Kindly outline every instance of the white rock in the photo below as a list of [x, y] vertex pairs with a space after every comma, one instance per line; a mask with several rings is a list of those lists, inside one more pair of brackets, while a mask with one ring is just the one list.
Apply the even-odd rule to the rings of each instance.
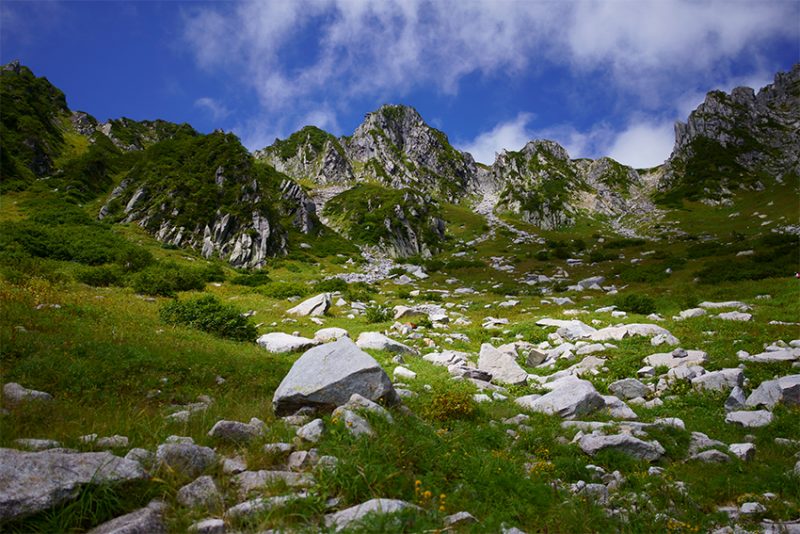
[[751, 443], [734, 443], [729, 446], [729, 451], [733, 454], [738, 458], [744, 461], [750, 461], [755, 457], [756, 449], [755, 445]]
[[302, 439], [309, 442], [316, 443], [321, 439], [325, 429], [323, 420], [318, 418], [308, 423], [297, 430], [296, 435]]
[[331, 295], [328, 293], [323, 293], [302, 302], [298, 305], [286, 311], [286, 313], [291, 315], [304, 316], [322, 316], [329, 308], [331, 304]]
[[581, 416], [590, 414], [605, 407], [605, 401], [590, 382], [572, 377], [568, 377], [548, 384], [553, 390], [542, 396], [536, 395], [522, 396], [515, 401], [519, 406], [531, 410], [570, 419]]
[[689, 308], [691, 309], [684, 310], [680, 312], [678, 317], [681, 319], [694, 318], [706, 315], [706, 310], [702, 308]]
[[308, 349], [318, 344], [318, 341], [303, 337], [290, 335], [285, 333], [269, 333], [261, 336], [257, 339], [258, 345], [271, 352], [276, 353], [285, 353], [303, 351]]
[[725, 422], [738, 424], [745, 427], [752, 428], [767, 426], [771, 423], [773, 418], [772, 413], [766, 410], [759, 410], [757, 411], [736, 411], [730, 412], [726, 415]]
[[397, 366], [393, 371], [393, 375], [395, 378], [406, 379], [415, 379], [417, 375], [416, 373], [405, 367], [401, 366]]
[[355, 345], [362, 349], [380, 350], [403, 354], [417, 354], [416, 350], [406, 345], [391, 339], [384, 335], [377, 332], [364, 332], [359, 335]]
[[343, 337], [349, 337], [348, 331], [342, 328], [334, 327], [330, 327], [328, 328], [324, 328], [319, 330], [315, 333], [314, 340], [319, 342], [324, 343], [337, 340]]
[[752, 314], [735, 311], [718, 314], [716, 317], [723, 320], [736, 321], [742, 321], [740, 322], [750, 321], [752, 318]]
[[493, 381], [513, 385], [527, 383], [528, 373], [524, 369], [517, 364], [514, 357], [506, 353], [500, 351], [488, 343], [482, 344], [477, 367], [481, 370], [490, 373]]
[[401, 500], [391, 499], [372, 499], [363, 503], [333, 514], [325, 515], [325, 526], [329, 528], [333, 528], [338, 532], [345, 529], [364, 518], [368, 514], [372, 513], [385, 515], [395, 513], [408, 508], [419, 509], [419, 507], [410, 503]]

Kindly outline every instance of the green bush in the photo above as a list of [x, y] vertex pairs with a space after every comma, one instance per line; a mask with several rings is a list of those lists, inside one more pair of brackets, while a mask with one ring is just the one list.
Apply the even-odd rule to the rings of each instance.
[[550, 259], [550, 255], [548, 250], [542, 249], [544, 250], [539, 250], [536, 254], [536, 259], [540, 260], [541, 261], [546, 261]]
[[125, 277], [122, 268], [117, 265], [103, 265], [95, 267], [87, 267], [80, 270], [76, 273], [76, 279], [81, 282], [91, 286], [97, 287], [120, 286], [124, 285]]
[[636, 247], [644, 245], [646, 242], [646, 240], [638, 238], [621, 238], [614, 240], [607, 241], [602, 245], [607, 249], [618, 249], [630, 247]]
[[669, 273], [666, 272], [667, 266], [663, 264], [654, 264], [652, 265], [635, 265], [627, 266], [618, 271], [621, 280], [627, 283], [639, 282], [644, 283], [649, 283], [661, 281], [669, 277]]
[[304, 297], [309, 293], [309, 289], [306, 285], [294, 282], [272, 282], [260, 287], [258, 292], [268, 297], [276, 299], [287, 299], [291, 297]]
[[391, 311], [383, 306], [368, 306], [365, 310], [365, 318], [367, 323], [369, 324], [385, 322], [391, 319]]
[[257, 335], [257, 328], [234, 307], [222, 303], [214, 295], [203, 295], [183, 301], [176, 300], [166, 304], [160, 309], [159, 314], [164, 322], [174, 325], [182, 325], [208, 332], [220, 337], [241, 341], [253, 341]]
[[400, 276], [406, 274], [407, 274], [405, 269], [401, 267], [395, 267], [391, 269], [390, 270], [388, 274], [391, 276]]
[[240, 274], [233, 277], [230, 281], [232, 284], [250, 287], [255, 287], [264, 285], [269, 283], [272, 281], [266, 271], [257, 271], [244, 274]]
[[430, 403], [426, 404], [421, 410], [422, 417], [426, 419], [442, 422], [446, 422], [455, 419], [470, 419], [474, 417], [477, 408], [476, 403], [471, 393], [463, 389], [453, 389], [443, 392], [434, 394], [431, 399]]
[[623, 311], [645, 315], [655, 313], [656, 309], [655, 301], [651, 297], [634, 293], [628, 293], [630, 294], [619, 295], [615, 298], [614, 303], [619, 309]]
[[599, 263], [601, 262], [615, 260], [619, 258], [619, 254], [612, 252], [605, 251], [601, 250], [593, 250], [589, 256], [589, 261], [592, 263]]
[[471, 268], [480, 268], [485, 266], [484, 262], [477, 260], [473, 260], [462, 258], [455, 258], [448, 261], [444, 264], [444, 270], [451, 270]]
[[319, 293], [324, 293], [341, 292], [343, 293], [348, 290], [348, 284], [343, 280], [339, 278], [332, 278], [330, 279], [324, 280], [317, 282], [314, 286], [314, 292]]
[[200, 270], [180, 266], [173, 263], [157, 263], [133, 275], [130, 284], [133, 289], [138, 293], [161, 296], [173, 296], [179, 291], [203, 290], [205, 286], [205, 280]]

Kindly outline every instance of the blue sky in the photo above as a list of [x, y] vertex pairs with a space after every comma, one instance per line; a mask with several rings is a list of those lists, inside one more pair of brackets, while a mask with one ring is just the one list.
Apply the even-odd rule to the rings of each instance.
[[520, 149], [529, 139], [546, 138], [561, 142], [574, 158], [608, 155], [639, 168], [662, 163], [672, 149], [674, 120], [684, 120], [708, 90], [746, 85], [759, 88], [800, 60], [800, 0], [743, 2], [648, 0], [573, 1], [359, 0], [184, 2], [4, 1], [0, 6], [0, 62], [18, 59], [65, 91], [71, 108], [87, 111], [101, 120], [120, 117], [188, 122], [203, 132], [219, 128], [237, 133], [249, 149], [259, 149], [310, 123], [339, 135], [350, 135], [366, 114], [386, 102], [413, 105], [431, 125], [443, 130], [457, 147], [471, 152], [479, 162], [491, 163], [499, 149]]

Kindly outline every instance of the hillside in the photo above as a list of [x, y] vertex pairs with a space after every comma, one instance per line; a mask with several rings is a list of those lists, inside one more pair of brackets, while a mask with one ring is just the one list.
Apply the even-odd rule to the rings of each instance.
[[[490, 168], [479, 167], [409, 107], [386, 106], [370, 114], [351, 137], [338, 138], [312, 126], [251, 155], [234, 135], [160, 121], [98, 120], [84, 112], [70, 111], [63, 93], [21, 65], [0, 70], [2, 182], [0, 201], [0, 531], [13, 533], [50, 532], [470, 532], [792, 532], [800, 523], [800, 284], [800, 219], [795, 118], [798, 67], [758, 93], [711, 94], [679, 131], [671, 159], [658, 169], [632, 169], [608, 158], [574, 159], [554, 141], [538, 140], [500, 155]], [[743, 100], [749, 111], [713, 104]]]

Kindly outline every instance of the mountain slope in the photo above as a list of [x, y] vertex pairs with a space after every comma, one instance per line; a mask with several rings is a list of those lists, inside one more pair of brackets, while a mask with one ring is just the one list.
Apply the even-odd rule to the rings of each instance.
[[797, 182], [800, 171], [800, 64], [796, 64], [790, 72], [777, 74], [773, 83], [763, 88], [756, 94], [751, 88], [737, 87], [729, 94], [719, 91], [708, 92], [704, 102], [691, 113], [686, 123], [678, 122], [675, 127], [676, 139], [672, 153], [665, 165], [664, 176], [659, 185], [662, 201], [676, 203], [684, 199], [716, 203], [729, 202], [732, 192], [738, 189], [757, 190], [774, 183]]

